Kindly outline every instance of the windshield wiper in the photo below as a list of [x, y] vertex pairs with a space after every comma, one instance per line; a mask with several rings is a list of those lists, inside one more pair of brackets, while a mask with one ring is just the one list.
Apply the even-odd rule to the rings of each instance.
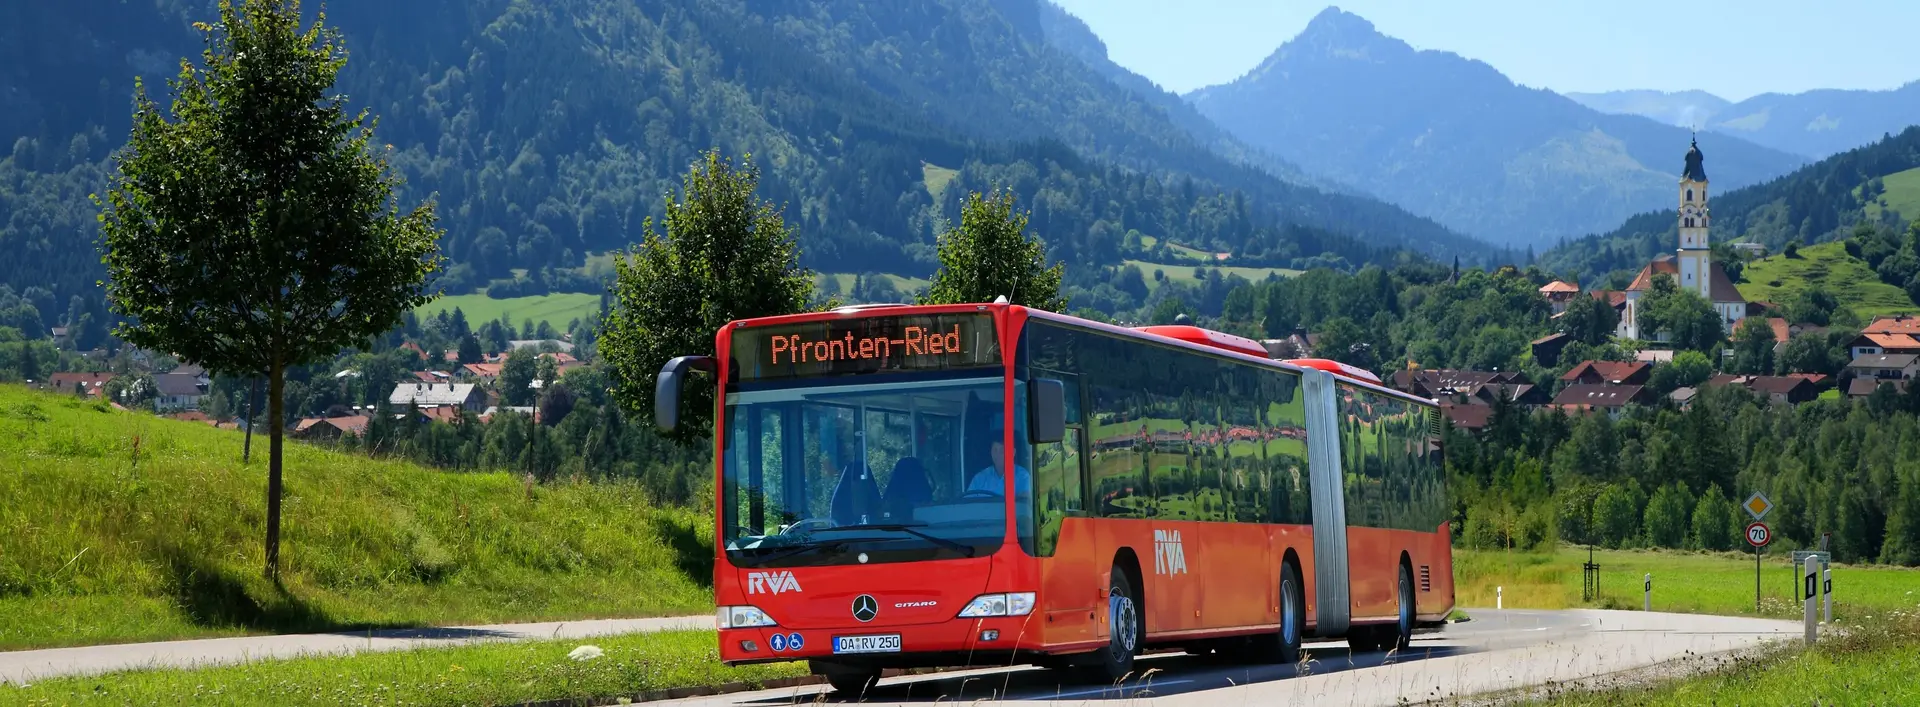
[[752, 558], [756, 563], [765, 564], [811, 551], [839, 546], [857, 540], [852, 538], [846, 539], [833, 539], [815, 540], [793, 545], [779, 546], [777, 552]]
[[869, 523], [833, 527], [825, 530], [874, 530], [903, 532], [925, 540], [947, 549], [959, 552], [970, 558], [976, 555], [975, 547], [930, 534], [917, 529], [928, 525], [925, 523]]

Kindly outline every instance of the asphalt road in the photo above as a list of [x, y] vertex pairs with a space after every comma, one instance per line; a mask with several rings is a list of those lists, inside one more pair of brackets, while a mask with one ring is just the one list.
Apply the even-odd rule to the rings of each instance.
[[772, 707], [776, 705], [858, 702], [875, 705], [1020, 703], [1024, 704], [1231, 707], [1242, 705], [1392, 705], [1426, 702], [1594, 677], [1722, 653], [1799, 635], [1798, 623], [1748, 618], [1597, 610], [1545, 611], [1469, 609], [1473, 621], [1450, 625], [1437, 634], [1418, 636], [1409, 650], [1398, 654], [1350, 652], [1343, 642], [1308, 644], [1309, 661], [1300, 666], [1249, 666], [1185, 655], [1158, 656], [1138, 662], [1144, 677], [1117, 685], [1062, 684], [1056, 674], [1033, 668], [982, 670], [884, 680], [861, 700], [847, 700], [814, 686], [665, 702], [676, 707]]
[[0, 652], [0, 683], [20, 682], [72, 675], [85, 675], [140, 668], [184, 668], [313, 655], [334, 655], [451, 646], [486, 641], [577, 638], [663, 630], [713, 630], [713, 615], [673, 618], [597, 620], [313, 634], [276, 635], [93, 646], [8, 652]]

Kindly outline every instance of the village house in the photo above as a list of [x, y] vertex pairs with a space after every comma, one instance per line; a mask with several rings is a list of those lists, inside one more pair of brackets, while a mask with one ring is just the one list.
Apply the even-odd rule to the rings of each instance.
[[1847, 380], [1846, 396], [1856, 399], [1867, 397], [1876, 391], [1882, 385], [1891, 386], [1895, 394], [1904, 394], [1910, 381], [1903, 379], [1883, 379], [1867, 377], [1859, 377]]
[[1549, 301], [1554, 316], [1559, 316], [1565, 312], [1569, 304], [1580, 291], [1579, 285], [1557, 280], [1539, 288], [1538, 292]]
[[211, 383], [211, 379], [201, 367], [189, 364], [180, 366], [171, 371], [153, 377], [156, 396], [152, 404], [156, 413], [163, 413], [188, 410], [197, 410], [201, 407]]
[[1573, 341], [1572, 337], [1564, 333], [1554, 333], [1530, 342], [1530, 348], [1534, 359], [1542, 365], [1547, 366], [1556, 366], [1560, 356], [1565, 347]]
[[1735, 385], [1743, 387], [1775, 404], [1796, 405], [1817, 399], [1824, 387], [1825, 376], [1773, 376], [1721, 374], [1713, 377], [1705, 384], [1710, 386]]
[[396, 385], [388, 400], [389, 407], [404, 408], [410, 405], [423, 410], [444, 406], [451, 406], [477, 412], [483, 409], [486, 402], [486, 395], [477, 385], [470, 383], [450, 383], [442, 384], [402, 382]]
[[1644, 385], [1626, 385], [1577, 383], [1564, 388], [1552, 400], [1553, 408], [1567, 412], [1585, 412], [1602, 411], [1616, 416], [1629, 405], [1648, 403], [1648, 396]]
[[1559, 380], [1572, 384], [1597, 385], [1644, 385], [1649, 379], [1652, 366], [1644, 362], [1615, 362], [1590, 360], [1582, 362], [1561, 376]]
[[1858, 336], [1847, 345], [1851, 357], [1857, 359], [1861, 357], [1883, 354], [1920, 354], [1920, 317], [1901, 315], [1875, 318]]
[[363, 436], [370, 420], [366, 415], [353, 415], [322, 418], [306, 418], [297, 422], [292, 434], [295, 438], [309, 441], [336, 440], [345, 435]]
[[47, 384], [50, 389], [56, 392], [72, 394], [77, 391], [89, 397], [96, 397], [101, 395], [105, 384], [114, 378], [114, 374], [110, 372], [85, 373], [79, 372], [61, 372], [51, 374]]
[[1890, 354], [1889, 353], [1863, 355], [1855, 358], [1844, 367], [1843, 376], [1850, 378], [1870, 378], [1884, 380], [1903, 380], [1913, 378], [1920, 369], [1920, 354], [1906, 353]]

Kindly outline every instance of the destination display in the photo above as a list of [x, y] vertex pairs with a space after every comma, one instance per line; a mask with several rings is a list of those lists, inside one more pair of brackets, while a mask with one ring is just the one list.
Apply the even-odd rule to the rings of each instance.
[[1000, 351], [989, 314], [956, 314], [861, 317], [784, 325], [738, 329], [733, 333], [731, 359], [739, 380], [748, 381], [900, 371], [946, 370], [999, 365]]

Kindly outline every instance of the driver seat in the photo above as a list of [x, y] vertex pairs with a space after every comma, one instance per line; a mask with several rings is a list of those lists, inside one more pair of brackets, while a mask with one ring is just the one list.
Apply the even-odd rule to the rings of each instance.
[[831, 515], [836, 525], [850, 525], [877, 522], [882, 503], [877, 483], [864, 463], [854, 462], [844, 466], [831, 497]]
[[889, 522], [912, 522], [914, 509], [932, 500], [933, 487], [921, 462], [916, 457], [902, 457], [894, 466], [886, 493], [884, 510]]

